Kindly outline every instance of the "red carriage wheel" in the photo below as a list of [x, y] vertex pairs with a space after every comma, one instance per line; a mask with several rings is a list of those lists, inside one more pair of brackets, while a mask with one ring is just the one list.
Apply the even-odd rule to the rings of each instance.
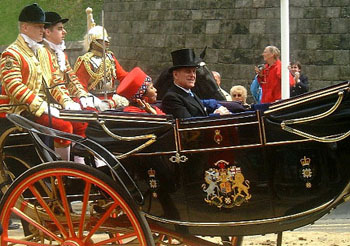
[[[74, 246], [107, 245], [154, 245], [152, 237], [146, 220], [137, 208], [136, 204], [118, 182], [102, 172], [86, 165], [67, 162], [52, 162], [29, 169], [12, 184], [1, 200], [0, 207], [1, 214], [0, 221], [3, 226], [3, 233], [0, 238], [0, 245], [70, 245]], [[29, 225], [18, 230], [8, 230], [10, 216], [14, 220], [24, 220]]]

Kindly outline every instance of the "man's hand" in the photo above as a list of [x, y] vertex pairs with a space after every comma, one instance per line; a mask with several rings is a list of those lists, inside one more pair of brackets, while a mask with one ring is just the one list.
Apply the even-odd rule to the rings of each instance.
[[295, 78], [294, 76], [295, 82], [296, 85], [299, 81], [300, 83], [300, 73], [299, 72], [295, 72]]
[[105, 111], [110, 109], [109, 104], [108, 102], [103, 101], [99, 99], [98, 99], [100, 103], [97, 105], [95, 104], [97, 109], [100, 111]]
[[46, 108], [44, 111], [45, 114], [49, 114], [49, 108], [50, 108], [50, 112], [51, 116], [58, 118], [60, 117], [60, 113], [58, 109], [54, 107], [53, 107], [49, 106], [51, 107], [47, 107]]
[[91, 107], [89, 108], [95, 108], [100, 111], [102, 111], [109, 110], [110, 108], [109, 103], [105, 101], [103, 101], [97, 97], [89, 93], [88, 96], [79, 98], [83, 108]]
[[263, 75], [264, 66], [260, 65], [259, 66], [255, 66], [255, 70], [256, 74], [260, 77], [264, 76]]
[[221, 106], [213, 112], [216, 114], [224, 115], [231, 114], [231, 113], [226, 107], [222, 106]]
[[65, 106], [66, 111], [67, 110], [81, 110], [81, 108], [80, 104], [79, 104], [75, 102], [71, 102], [69, 103]]
[[148, 103], [143, 100], [139, 99], [137, 99], [137, 102], [139, 106], [147, 112], [153, 114], [155, 114], [156, 116], [157, 113], [155, 109]]
[[93, 101], [93, 96], [91, 95], [87, 95], [89, 96], [84, 96], [80, 97], [80, 102], [83, 108], [89, 108], [87, 107], [93, 108], [95, 107]]

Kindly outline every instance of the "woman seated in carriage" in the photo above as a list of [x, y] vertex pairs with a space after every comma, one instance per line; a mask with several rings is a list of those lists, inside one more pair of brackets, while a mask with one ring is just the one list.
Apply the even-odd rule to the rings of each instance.
[[152, 78], [145, 73], [141, 68], [135, 66], [124, 79], [117, 89], [117, 94], [126, 97], [129, 101], [129, 105], [123, 109], [124, 112], [149, 113], [159, 115], [166, 115], [162, 110], [155, 106], [150, 105], [155, 103], [157, 98], [157, 89], [153, 85]]

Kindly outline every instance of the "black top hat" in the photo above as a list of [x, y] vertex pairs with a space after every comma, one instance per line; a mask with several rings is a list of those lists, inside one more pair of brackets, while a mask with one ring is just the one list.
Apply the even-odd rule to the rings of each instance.
[[39, 4], [34, 3], [23, 8], [19, 16], [19, 19], [17, 19], [21, 22], [27, 22], [43, 24], [47, 24], [46, 20], [45, 19], [45, 12], [37, 5]]
[[46, 22], [49, 22], [49, 24], [45, 24], [45, 28], [49, 28], [47, 27], [52, 26], [56, 24], [61, 22], [62, 23], [66, 23], [69, 19], [66, 18], [62, 19], [60, 15], [58, 13], [54, 12], [45, 12], [46, 20]]
[[182, 49], [178, 50], [171, 52], [173, 64], [173, 68], [172, 66], [169, 70], [169, 73], [178, 68], [185, 67], [199, 67], [199, 65], [197, 60], [193, 49]]

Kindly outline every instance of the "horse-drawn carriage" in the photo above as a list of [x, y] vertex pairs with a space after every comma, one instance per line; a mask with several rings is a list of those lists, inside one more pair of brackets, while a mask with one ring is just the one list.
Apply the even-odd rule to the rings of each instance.
[[[219, 236], [225, 239], [233, 237], [223, 245], [235, 245], [235, 239], [248, 235], [279, 233], [312, 223], [349, 198], [350, 190], [349, 140], [350, 106], [349, 92], [350, 83], [346, 82], [334, 86], [269, 105], [254, 106], [249, 111], [218, 117], [194, 118], [181, 120], [166, 116], [146, 115], [118, 112], [61, 112], [61, 118], [89, 122], [86, 138], [60, 132], [34, 123], [18, 115], [9, 115], [1, 124], [1, 190], [3, 194], [0, 206], [1, 213], [0, 220], [4, 230], [0, 240], [2, 245], [210, 245], [217, 245], [197, 236]], [[62, 161], [46, 144], [53, 136], [71, 140], [74, 144], [75, 153], [84, 157], [86, 165]], [[21, 220], [21, 229], [14, 231], [8, 230], [10, 218]], [[96, 166], [95, 158], [105, 161], [104, 166]]]

